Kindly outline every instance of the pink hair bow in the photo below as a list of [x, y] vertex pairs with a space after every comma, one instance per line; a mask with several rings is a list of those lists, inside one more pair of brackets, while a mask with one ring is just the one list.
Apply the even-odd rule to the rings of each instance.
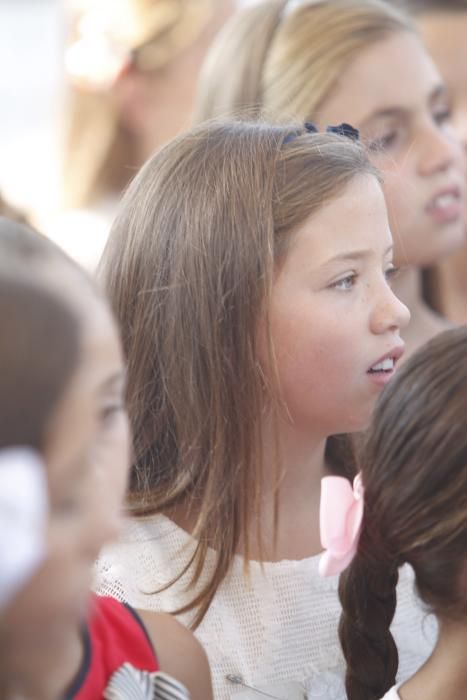
[[324, 577], [331, 576], [341, 573], [351, 562], [357, 550], [364, 508], [364, 491], [360, 474], [355, 477], [352, 487], [346, 478], [335, 476], [323, 477], [321, 484], [320, 521], [320, 534], [322, 547], [326, 550], [319, 561], [319, 574]]

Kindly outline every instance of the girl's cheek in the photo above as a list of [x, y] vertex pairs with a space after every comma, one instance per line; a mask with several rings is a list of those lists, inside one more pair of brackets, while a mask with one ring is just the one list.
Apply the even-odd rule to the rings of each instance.
[[107, 425], [100, 437], [94, 453], [93, 459], [99, 480], [99, 483], [96, 488], [101, 494], [106, 503], [109, 515], [113, 517], [121, 511], [129, 478], [131, 444], [129, 422], [126, 412], [121, 411], [113, 417], [111, 424]]

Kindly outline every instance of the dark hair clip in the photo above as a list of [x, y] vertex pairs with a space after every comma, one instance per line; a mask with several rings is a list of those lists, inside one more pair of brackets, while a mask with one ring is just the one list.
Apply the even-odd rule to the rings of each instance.
[[[318, 133], [318, 128], [311, 122], [305, 122], [304, 124], [304, 128], [307, 133]], [[286, 144], [298, 137], [301, 134], [295, 133], [294, 134], [290, 134], [286, 136], [282, 144]]]
[[305, 130], [309, 133], [318, 133], [318, 128], [311, 122], [305, 122], [304, 125]]
[[328, 126], [326, 129], [327, 132], [347, 137], [354, 141], [359, 141], [359, 130], [347, 123], [343, 123], [337, 126]]
[[[349, 138], [354, 141], [359, 141], [359, 131], [347, 123], [343, 123], [337, 126], [329, 126], [326, 128], [326, 132], [335, 134]], [[319, 133], [318, 128], [311, 122], [305, 122], [304, 126], [306, 133]], [[294, 134], [290, 134], [284, 138], [283, 144], [286, 144], [298, 137], [300, 135], [296, 133]]]

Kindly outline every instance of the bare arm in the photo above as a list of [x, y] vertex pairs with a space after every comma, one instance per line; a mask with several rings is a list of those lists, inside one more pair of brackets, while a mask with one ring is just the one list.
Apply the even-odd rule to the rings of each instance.
[[192, 700], [212, 700], [213, 698], [210, 669], [206, 654], [202, 646], [192, 633], [171, 615], [147, 611], [137, 610], [153, 643], [161, 670], [171, 675], [175, 679], [184, 684], [190, 693]]

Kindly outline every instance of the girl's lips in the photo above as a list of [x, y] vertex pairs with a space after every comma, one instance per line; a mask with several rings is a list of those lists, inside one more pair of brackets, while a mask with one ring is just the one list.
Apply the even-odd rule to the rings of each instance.
[[426, 208], [426, 212], [437, 224], [444, 224], [457, 221], [463, 217], [464, 209], [464, 200], [460, 188], [456, 187], [450, 187], [440, 191], [434, 196]]
[[402, 343], [395, 347], [374, 363], [367, 371], [367, 375], [374, 384], [381, 387], [387, 384], [395, 374], [397, 362], [402, 356], [405, 350], [405, 345]]
[[405, 343], [401, 340], [394, 347], [374, 362], [372, 364], [368, 369], [367, 372], [370, 372], [371, 369], [374, 368], [387, 360], [393, 360], [395, 365], [405, 352]]
[[392, 370], [377, 372], [367, 372], [367, 376], [369, 377], [370, 381], [378, 386], [383, 387], [391, 380], [394, 375], [396, 371], [395, 365]]

